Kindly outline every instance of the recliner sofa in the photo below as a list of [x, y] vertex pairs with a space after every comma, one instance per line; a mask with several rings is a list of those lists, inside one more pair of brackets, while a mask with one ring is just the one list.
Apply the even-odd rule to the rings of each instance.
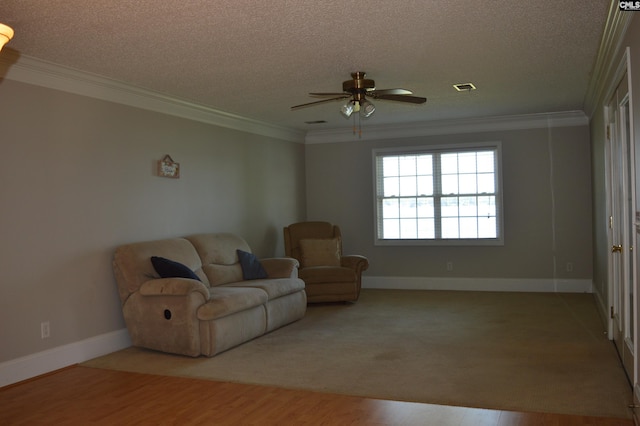
[[[228, 233], [209, 233], [176, 238], [128, 244], [116, 248], [113, 260], [113, 267], [120, 295], [124, 317], [133, 345], [160, 351], [191, 356], [212, 356], [304, 317], [307, 302], [304, 282], [297, 276], [299, 261], [289, 258], [272, 258], [258, 260], [267, 277], [245, 280], [237, 250], [250, 255], [250, 247], [241, 237]], [[161, 278], [151, 262], [151, 257], [166, 258], [187, 268], [195, 274], [194, 278], [171, 277]]]

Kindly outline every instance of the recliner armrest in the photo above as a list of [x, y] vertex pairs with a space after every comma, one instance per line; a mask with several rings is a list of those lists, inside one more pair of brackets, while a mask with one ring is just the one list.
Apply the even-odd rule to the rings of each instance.
[[368, 259], [361, 255], [346, 255], [341, 257], [341, 266], [350, 268], [360, 272], [366, 270], [369, 265]]
[[297, 259], [293, 258], [267, 258], [259, 260], [266, 272], [269, 278], [298, 278], [298, 273], [299, 263]]
[[181, 278], [161, 278], [149, 280], [142, 284], [139, 291], [141, 295], [146, 296], [183, 296], [193, 292], [198, 292], [202, 294], [205, 300], [209, 300], [209, 292], [206, 286], [201, 282], [193, 279]]

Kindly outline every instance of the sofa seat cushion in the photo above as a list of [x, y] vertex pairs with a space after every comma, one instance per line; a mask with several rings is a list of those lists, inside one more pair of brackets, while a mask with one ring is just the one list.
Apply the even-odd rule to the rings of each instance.
[[300, 291], [305, 289], [305, 283], [301, 279], [281, 278], [276, 278], [272, 279], [262, 279], [242, 281], [225, 285], [225, 287], [236, 288], [256, 288], [267, 293], [269, 300], [273, 300], [280, 297]]
[[317, 266], [315, 267], [310, 267], [299, 269], [299, 277], [308, 284], [313, 283], [338, 282], [352, 282], [356, 281], [356, 273], [353, 269], [344, 267]]
[[268, 300], [267, 293], [261, 289], [249, 287], [214, 287], [209, 289], [210, 295], [210, 299], [197, 309], [197, 317], [201, 320], [213, 320], [219, 318], [265, 304]]

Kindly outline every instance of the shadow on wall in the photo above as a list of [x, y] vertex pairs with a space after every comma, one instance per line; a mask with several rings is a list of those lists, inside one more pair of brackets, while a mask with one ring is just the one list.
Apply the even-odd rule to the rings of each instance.
[[19, 51], [10, 48], [5, 45], [0, 53], [0, 85], [3, 82], [11, 67], [17, 63], [21, 55]]
[[[279, 247], [278, 243], [280, 240], [281, 234], [281, 230], [270, 224], [266, 229], [262, 247], [261, 248], [267, 255], [267, 257], [278, 257], [283, 254], [278, 252]], [[280, 247], [280, 251], [284, 251], [283, 247]]]

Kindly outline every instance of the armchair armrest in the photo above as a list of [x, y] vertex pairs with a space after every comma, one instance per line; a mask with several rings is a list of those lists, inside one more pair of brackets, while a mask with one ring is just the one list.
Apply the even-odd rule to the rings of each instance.
[[260, 262], [267, 273], [269, 278], [298, 278], [298, 273], [299, 263], [296, 258], [270, 258], [260, 259]]
[[341, 266], [350, 268], [355, 270], [361, 272], [367, 269], [369, 265], [368, 259], [366, 257], [359, 255], [346, 255], [341, 257]]
[[201, 282], [193, 279], [181, 278], [161, 278], [147, 281], [141, 285], [139, 292], [144, 296], [184, 296], [194, 292], [198, 292], [202, 294], [205, 300], [209, 300], [209, 292], [205, 285]]

